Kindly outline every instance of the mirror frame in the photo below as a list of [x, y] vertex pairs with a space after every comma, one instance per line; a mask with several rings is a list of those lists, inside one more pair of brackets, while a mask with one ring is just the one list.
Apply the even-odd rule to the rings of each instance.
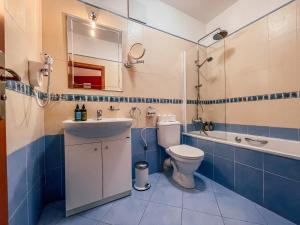
[[[87, 26], [91, 26], [91, 21], [74, 15], [65, 13], [65, 17], [66, 33], [66, 48], [68, 64], [67, 66], [68, 72], [68, 88], [72, 89], [93, 90], [97, 90], [113, 92], [122, 92], [124, 91], [123, 86], [123, 75], [122, 68], [120, 70], [119, 76], [121, 76], [121, 81], [120, 86], [116, 86], [115, 89], [109, 90], [111, 89], [105, 89], [105, 85], [98, 89], [94, 88], [88, 89], [76, 85], [73, 81], [73, 70], [72, 65], [76, 64], [81, 66], [77, 66], [75, 67], [98, 70], [101, 70], [104, 76], [101, 82], [105, 82], [105, 76], [109, 75], [105, 72], [105, 67], [100, 65], [77, 62], [75, 61], [73, 56], [76, 55], [72, 52], [70, 53], [68, 40], [69, 24], [71, 20], [82, 23], [82, 24]], [[117, 63], [122, 67], [123, 66], [123, 50], [124, 52], [123, 45], [123, 35], [124, 31], [119, 29], [101, 25], [96, 22], [94, 27], [106, 30], [108, 30], [119, 33], [120, 34], [119, 39], [120, 40], [119, 44], [119, 48], [121, 52], [121, 58], [117, 61], [113, 61]], [[89, 58], [93, 58], [98, 59], [96, 58], [91, 56], [83, 55], [78, 55], [80, 56]], [[113, 60], [103, 59], [101, 60], [107, 61], [111, 61]]]

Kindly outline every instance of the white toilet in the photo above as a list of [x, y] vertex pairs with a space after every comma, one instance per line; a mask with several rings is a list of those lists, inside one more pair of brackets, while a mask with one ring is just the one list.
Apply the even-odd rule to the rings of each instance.
[[204, 153], [202, 150], [186, 145], [180, 145], [180, 122], [176, 121], [176, 117], [174, 120], [174, 116], [168, 117], [169, 116], [159, 117], [157, 125], [158, 130], [157, 132], [158, 140], [158, 144], [166, 149], [166, 151], [171, 157], [170, 161], [173, 168], [173, 174], [172, 176], [175, 182], [185, 188], [194, 188], [195, 186], [194, 176], [193, 175], [200, 165], [204, 157]]

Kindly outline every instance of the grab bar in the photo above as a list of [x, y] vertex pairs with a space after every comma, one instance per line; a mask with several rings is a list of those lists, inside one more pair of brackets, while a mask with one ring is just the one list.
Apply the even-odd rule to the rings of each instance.
[[246, 137], [245, 140], [248, 142], [254, 142], [265, 145], [266, 144], [269, 142], [266, 140], [262, 140], [254, 139]]

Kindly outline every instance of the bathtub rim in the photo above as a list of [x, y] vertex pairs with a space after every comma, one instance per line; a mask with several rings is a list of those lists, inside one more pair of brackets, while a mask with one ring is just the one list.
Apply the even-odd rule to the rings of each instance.
[[[292, 154], [266, 148], [247, 145], [241, 143], [237, 143], [226, 140], [216, 138], [212, 137], [208, 137], [200, 135], [193, 134], [185, 132], [183, 132], [182, 135], [193, 137], [199, 139], [201, 139], [218, 143], [229, 145], [236, 147], [252, 150], [264, 153], [271, 154], [279, 156], [296, 160], [300, 160], [300, 149], [299, 151], [299, 155]], [[279, 140], [297, 143], [298, 144], [300, 145], [299, 141], [288, 140], [284, 139], [277, 138], [265, 137], [266, 139], [271, 140]], [[243, 134], [231, 132], [225, 132], [228, 133], [235, 134], [238, 136], [239, 136]], [[245, 135], [248, 136], [256, 136], [254, 135]], [[262, 136], [257, 136], [260, 137]]]

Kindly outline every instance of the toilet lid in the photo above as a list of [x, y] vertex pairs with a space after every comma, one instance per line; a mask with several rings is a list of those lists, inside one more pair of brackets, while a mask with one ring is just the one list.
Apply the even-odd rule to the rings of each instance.
[[204, 152], [200, 149], [196, 148], [186, 145], [176, 145], [178, 146], [173, 146], [169, 148], [170, 152], [177, 156], [178, 157], [188, 159], [199, 159], [199, 158], [204, 156]]

